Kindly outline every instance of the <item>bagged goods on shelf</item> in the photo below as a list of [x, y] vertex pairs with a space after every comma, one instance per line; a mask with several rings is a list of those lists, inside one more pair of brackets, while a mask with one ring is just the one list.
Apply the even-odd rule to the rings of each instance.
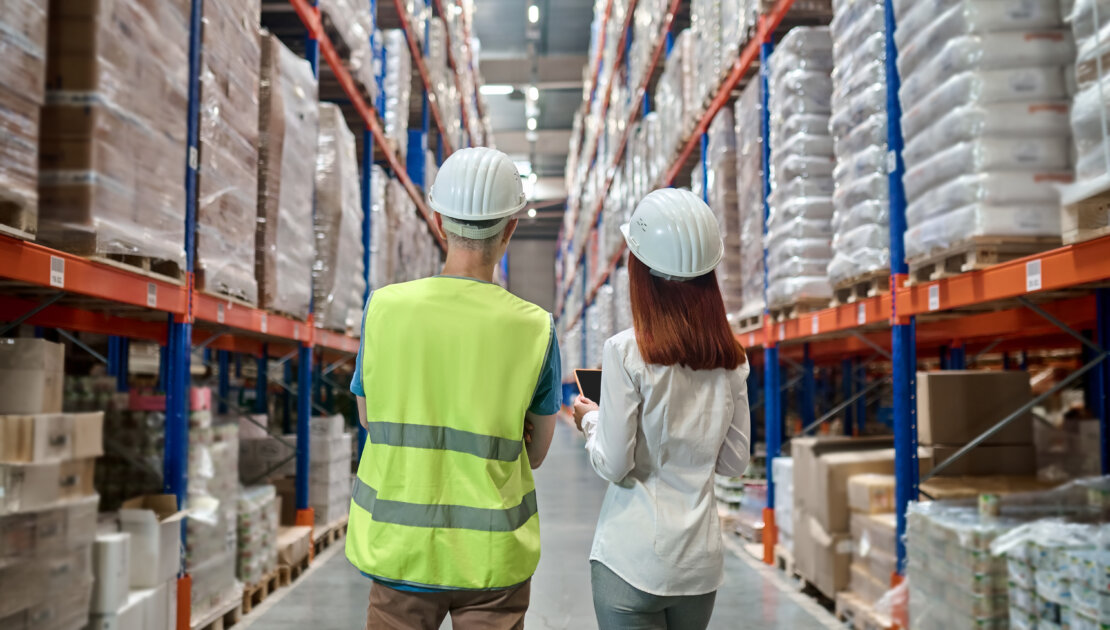
[[[804, 213], [805, 209], [827, 208], [828, 196], [795, 196], [795, 192], [805, 194], [815, 190], [832, 189], [833, 147], [828, 131], [832, 86], [829, 75], [832, 65], [832, 40], [828, 28], [798, 28], [788, 33], [771, 59], [770, 97], [772, 186], [771, 210], [767, 225], [768, 275], [774, 279], [768, 287], [767, 298], [772, 307], [787, 306], [800, 300], [827, 299], [831, 296], [826, 270], [830, 259], [831, 217], [822, 211], [816, 215]], [[786, 269], [806, 271], [808, 275], [798, 276]]]
[[907, 207], [907, 220], [911, 225], [920, 224], [927, 220], [966, 206], [979, 205], [990, 207], [1004, 207], [1031, 204], [1037, 206], [1049, 206], [1057, 203], [1059, 197], [1056, 186], [1070, 181], [1071, 177], [1067, 172], [1049, 173], [995, 172], [965, 175], [929, 190]]
[[752, 81], [744, 90], [735, 107], [735, 132], [737, 136], [737, 180], [740, 246], [741, 261], [738, 272], [741, 279], [741, 307], [736, 316], [742, 320], [762, 313], [764, 304], [763, 281], [764, 272], [763, 235], [764, 214], [762, 170], [762, 137], [760, 132], [761, 104], [759, 81]]
[[370, 197], [371, 207], [370, 291], [374, 291], [392, 282], [393, 269], [393, 258], [390, 254], [393, 235], [392, 225], [393, 220], [390, 214], [391, 207], [387, 202], [387, 187], [389, 179], [384, 170], [376, 164], [371, 167], [371, 173], [369, 178], [371, 190]]
[[54, 3], [49, 19], [50, 29], [59, 36], [50, 37], [47, 58], [47, 103], [42, 113], [39, 190], [39, 240], [49, 245], [84, 255], [127, 255], [169, 261], [180, 269], [184, 267], [184, 189], [181, 183], [183, 159], [186, 154], [188, 15], [183, 3], [145, 3], [128, 0], [108, 4]]
[[395, 179], [391, 179], [387, 185], [386, 197], [387, 213], [391, 222], [392, 239], [389, 246], [392, 274], [392, 282], [405, 282], [438, 274], [441, 260], [439, 248], [432, 239], [425, 222], [401, 183]]
[[6, 4], [4, 13], [0, 18], [0, 49], [5, 51], [7, 60], [0, 72], [0, 126], [6, 131], [0, 139], [0, 223], [32, 235], [37, 231], [39, 149], [38, 145], [40, 110], [44, 100], [47, 34], [47, 0], [18, 0]]
[[357, 322], [362, 311], [365, 284], [363, 279], [362, 212], [360, 197], [358, 163], [355, 153], [355, 142], [340, 109], [332, 104], [322, 103], [319, 110], [320, 120], [315, 178], [316, 192], [315, 234], [316, 256], [313, 268], [316, 321], [317, 326], [342, 331], [358, 328]]
[[742, 244], [740, 230], [739, 195], [737, 184], [738, 159], [734, 118], [731, 110], [726, 108], [719, 111], [710, 124], [708, 131], [708, 146], [706, 162], [706, 177], [708, 184], [708, 204], [717, 217], [725, 247], [724, 256], [716, 271], [727, 313], [732, 317], [740, 310], [742, 300], [741, 251]]
[[279, 516], [275, 488], [271, 485], [244, 488], [238, 500], [237, 531], [237, 578], [247, 584], [256, 584], [277, 568], [277, 540]]
[[904, 181], [907, 198], [915, 200], [930, 189], [969, 173], [975, 174], [1012, 171], [1020, 171], [1042, 173], [1066, 170], [1070, 163], [1070, 143], [1067, 138], [1039, 137], [1017, 138], [1012, 137], [992, 137], [956, 144], [934, 154], [926, 160], [907, 170]]
[[385, 100], [383, 116], [385, 134], [393, 144], [393, 148], [403, 158], [407, 155], [409, 107], [411, 92], [412, 60], [405, 32], [400, 29], [391, 29], [383, 32], [385, 44], [385, 65], [383, 85]]
[[237, 512], [240, 493], [239, 470], [239, 441], [237, 424], [212, 425], [210, 414], [193, 412], [190, 419], [188, 517], [186, 523], [186, 568], [192, 577], [192, 609], [194, 618], [202, 617], [206, 611], [220, 604], [230, 590], [236, 587]]
[[371, 46], [371, 37], [375, 32], [375, 22], [373, 13], [362, 3], [351, 0], [321, 0], [318, 4], [322, 20], [326, 30], [332, 38], [332, 42], [352, 77], [370, 99], [369, 104], [373, 105], [378, 93], [376, 75], [374, 52]]
[[315, 254], [311, 241], [306, 237], [312, 224], [312, 209], [314, 190], [314, 173], [304, 167], [304, 158], [316, 155], [318, 111], [315, 78], [308, 62], [289, 50], [273, 35], [265, 32], [262, 37], [262, 64], [260, 88], [258, 213], [256, 236], [256, 272], [261, 306], [303, 319], [307, 317], [311, 298], [311, 275]]
[[198, 287], [210, 292], [231, 295], [252, 304], [257, 303], [254, 238], [258, 213], [258, 165], [260, 42], [257, 31], [261, 10], [260, 0], [232, 3], [205, 1], [200, 92], [199, 163], [197, 180], [196, 257]]

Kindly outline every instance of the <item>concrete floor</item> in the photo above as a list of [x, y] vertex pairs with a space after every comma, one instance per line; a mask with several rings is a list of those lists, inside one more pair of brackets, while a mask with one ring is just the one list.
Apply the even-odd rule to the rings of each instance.
[[[550, 455], [537, 474], [543, 556], [533, 582], [531, 604], [527, 618], [528, 628], [573, 630], [596, 628], [590, 587], [588, 553], [606, 484], [591, 471], [580, 439], [571, 426], [559, 424]], [[276, 594], [244, 620], [244, 628], [252, 625], [260, 630], [330, 630], [363, 628], [370, 584], [343, 557], [341, 544], [329, 549], [292, 588]], [[726, 581], [718, 595], [711, 630], [726, 630], [749, 627], [793, 629], [843, 628], [823, 609], [794, 590], [779, 573], [753, 560], [737, 545], [730, 545], [733, 552], [726, 557]]]

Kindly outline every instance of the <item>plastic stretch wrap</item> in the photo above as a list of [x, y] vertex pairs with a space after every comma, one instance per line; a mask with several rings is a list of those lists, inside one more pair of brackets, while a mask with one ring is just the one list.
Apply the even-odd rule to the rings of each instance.
[[189, 474], [188, 506], [190, 513], [186, 523], [186, 569], [193, 578], [192, 593], [192, 607], [194, 618], [200, 617], [223, 600], [236, 584], [237, 532], [237, 515], [240, 492], [238, 455], [239, 451], [238, 424], [213, 424], [210, 412], [194, 412], [190, 415]]
[[793, 535], [794, 525], [793, 521], [794, 505], [794, 463], [791, 457], [777, 457], [772, 460], [772, 472], [774, 480], [774, 498], [775, 522], [779, 535], [779, 544], [785, 545], [788, 550], [793, 551]]
[[633, 317], [631, 308], [628, 266], [622, 265], [614, 272], [612, 284], [614, 288], [614, 334], [629, 329], [633, 327]]
[[687, 28], [674, 38], [674, 45], [664, 64], [664, 68], [657, 85], [654, 100], [654, 110], [658, 112], [659, 128], [658, 159], [661, 163], [658, 171], [662, 172], [676, 152], [687, 131], [691, 127], [690, 122], [701, 111], [700, 102], [696, 104], [692, 101], [694, 80], [689, 61], [695, 54], [695, 35]]
[[247, 584], [257, 584], [266, 576], [277, 568], [277, 552], [276, 541], [278, 532], [279, 518], [275, 488], [271, 485], [244, 487], [238, 501], [237, 528], [238, 547], [237, 552], [237, 578]]
[[309, 234], [313, 223], [314, 173], [304, 166], [304, 160], [316, 154], [318, 117], [316, 82], [309, 63], [288, 49], [273, 35], [265, 33], [262, 40], [262, 71], [260, 89], [260, 114], [258, 206], [256, 238], [256, 272], [261, 306], [305, 319], [310, 308], [312, 269], [315, 254]]
[[911, 226], [945, 214], [961, 207], [980, 204], [996, 207], [1018, 206], [1032, 204], [1040, 206], [1050, 206], [1058, 203], [1057, 186], [1070, 180], [1070, 176], [1067, 172], [1053, 173], [995, 172], [965, 175], [930, 190], [907, 207], [907, 221]]
[[724, 256], [716, 271], [728, 315], [732, 318], [741, 309], [743, 284], [741, 273], [741, 237], [738, 189], [737, 185], [738, 159], [736, 131], [732, 109], [722, 109], [714, 118], [708, 129], [708, 147], [706, 163], [706, 170], [708, 185], [708, 204], [717, 217], [724, 242]]
[[370, 178], [371, 192], [371, 240], [370, 263], [370, 291], [376, 290], [391, 283], [393, 272], [393, 258], [391, 254], [391, 245], [393, 237], [393, 220], [390, 213], [391, 207], [387, 200], [387, 187], [390, 179], [379, 165], [373, 165]]
[[[42, 114], [39, 195], [39, 240], [58, 248], [86, 255], [130, 255], [170, 261], [184, 268], [184, 187], [180, 184], [186, 147], [188, 46], [188, 3], [182, 1], [153, 3], [124, 0], [107, 4], [55, 3], [50, 16], [51, 27], [68, 36], [50, 38], [47, 57], [47, 83], [50, 87]], [[251, 108], [257, 118], [257, 101]]]
[[1076, 175], [1078, 180], [1094, 186], [1096, 191], [1104, 189], [1110, 180], [1110, 132], [1105, 121], [1109, 118], [1106, 94], [1110, 92], [1110, 76], [1106, 73], [1110, 63], [1110, 5], [1104, 0], [1078, 0], [1068, 18], [1078, 49], [1075, 71], [1079, 92], [1074, 96], [1071, 125], [1077, 154]]
[[905, 178], [905, 184], [907, 199], [914, 201], [931, 188], [966, 174], [975, 174], [999, 171], [1054, 172], [1067, 169], [1070, 163], [1070, 143], [1067, 137], [1044, 137], [1040, 138], [988, 138], [958, 144], [934, 154], [927, 160], [907, 170]]
[[349, 129], [340, 109], [332, 104], [322, 103], [319, 108], [320, 119], [316, 165], [315, 262], [313, 266], [314, 306], [317, 326], [342, 331], [358, 329], [364, 291], [362, 228], [363, 215], [360, 198], [359, 175], [354, 136]]
[[786, 35], [770, 60], [771, 76], [769, 87], [772, 192], [768, 225], [768, 301], [770, 307], [781, 307], [804, 301], [828, 299], [832, 295], [826, 271], [833, 254], [829, 246], [832, 235], [831, 195], [833, 187], [834, 143], [828, 133], [831, 95], [832, 39], [828, 28], [796, 28]]
[[15, 0], [5, 4], [0, 20], [0, 49], [6, 61], [0, 71], [0, 126], [5, 132], [0, 138], [0, 223], [33, 234], [37, 229], [39, 126], [40, 108], [43, 103], [46, 70], [47, 20], [48, 0]]
[[[351, 496], [353, 440], [350, 433], [338, 433], [327, 437], [315, 436], [312, 445], [312, 463], [309, 473], [309, 505], [314, 511], [316, 519], [321, 525], [333, 524], [340, 519], [345, 518], [349, 509]], [[314, 421], [324, 420], [329, 424], [345, 425], [343, 419], [338, 417], [338, 422], [334, 422], [335, 418], [314, 417]]]
[[318, 5], [323, 23], [344, 64], [357, 84], [363, 88], [364, 95], [369, 97], [371, 105], [376, 100], [377, 92], [374, 55], [370, 43], [371, 36], [375, 31], [374, 17], [365, 4], [354, 0], [319, 0]]
[[412, 60], [405, 33], [400, 29], [391, 29], [383, 32], [385, 43], [385, 68], [383, 86], [385, 98], [385, 105], [383, 115], [385, 133], [403, 159], [407, 154], [409, 109], [411, 94]]
[[562, 354], [562, 359], [563, 373], [562, 378], [564, 382], [574, 382], [574, 369], [580, 369], [584, 366], [582, 355], [582, 334], [581, 321], [573, 327], [564, 332], [560, 341], [560, 347]]
[[439, 274], [441, 264], [440, 251], [430, 235], [426, 224], [419, 214], [417, 208], [399, 180], [391, 179], [388, 184], [386, 197], [392, 234], [390, 247], [392, 282], [404, 282]]

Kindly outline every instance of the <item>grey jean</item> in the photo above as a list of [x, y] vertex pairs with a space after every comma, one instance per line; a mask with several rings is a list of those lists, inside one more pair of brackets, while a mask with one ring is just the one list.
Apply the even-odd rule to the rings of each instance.
[[591, 561], [591, 574], [595, 612], [600, 630], [705, 630], [709, 624], [717, 592], [691, 596], [658, 596], [641, 591], [630, 585], [607, 567], [596, 561]]

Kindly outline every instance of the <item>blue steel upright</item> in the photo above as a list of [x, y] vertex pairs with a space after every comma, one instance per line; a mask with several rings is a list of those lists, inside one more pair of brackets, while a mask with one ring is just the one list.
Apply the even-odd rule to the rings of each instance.
[[220, 349], [217, 353], [218, 372], [217, 376], [218, 382], [217, 386], [218, 400], [217, 409], [219, 414], [226, 414], [228, 411], [228, 405], [223, 401], [227, 400], [230, 394], [230, 353]]
[[[894, 415], [897, 535], [897, 571], [902, 576], [905, 572], [906, 551], [904, 540], [907, 508], [910, 502], [916, 500], [918, 491], [918, 473], [916, 411], [916, 350], [914, 318], [901, 319], [897, 312], [896, 300], [892, 300], [891, 314], [893, 399]], [[896, 25], [892, 0], [884, 0], [886, 53], [885, 64], [887, 87], [887, 127], [890, 210], [890, 250], [892, 291], [909, 272], [905, 259], [904, 236], [906, 225], [906, 201], [903, 183], [904, 164], [902, 156], [903, 140], [901, 125], [902, 112], [898, 94], [900, 82], [897, 66], [897, 49], [894, 38]]]
[[268, 344], [262, 344], [261, 356], [257, 360], [256, 370], [255, 399], [254, 412], [257, 414], [264, 414], [268, 413]]
[[[841, 397], [846, 401], [851, 398], [854, 392], [854, 368], [852, 359], [848, 358], [842, 360], [841, 365]], [[854, 404], [850, 404], [844, 410], [842, 423], [844, 436], [852, 436], [854, 429], [854, 422], [855, 408]]]
[[[1097, 369], [1098, 377], [1095, 387], [1095, 397], [1096, 410], [1100, 424], [1100, 440], [1101, 470], [1103, 475], [1110, 475], [1110, 360], [1104, 359]], [[1098, 343], [1104, 351], [1110, 349], [1110, 289], [1104, 288], [1095, 289], [1096, 301], [1097, 335]]]

